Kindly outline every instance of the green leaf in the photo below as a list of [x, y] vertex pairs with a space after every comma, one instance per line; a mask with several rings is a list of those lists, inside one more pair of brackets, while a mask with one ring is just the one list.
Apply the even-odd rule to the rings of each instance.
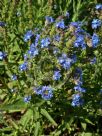
[[4, 128], [0, 129], [0, 132], [3, 132], [8, 131], [6, 132], [12, 131], [13, 128], [9, 127]]
[[92, 125], [94, 125], [89, 119], [85, 119], [86, 122]]
[[5, 104], [0, 106], [0, 109], [4, 111], [8, 111], [10, 113], [19, 111], [23, 110], [28, 106], [22, 101], [20, 100], [16, 102], [11, 104]]
[[38, 122], [34, 125], [36, 125], [35, 129], [34, 136], [38, 136], [40, 127], [40, 122]]
[[18, 126], [17, 125], [14, 121], [10, 119], [10, 122], [14, 128], [18, 130]]
[[86, 123], [81, 123], [82, 128], [85, 130], [86, 130], [86, 125], [87, 127]]
[[83, 133], [82, 136], [93, 136], [93, 134], [91, 133]]
[[41, 109], [41, 114], [47, 118], [53, 125], [57, 126], [57, 124], [49, 114], [45, 109]]
[[27, 111], [22, 117], [20, 121], [20, 124], [22, 124], [24, 128], [25, 128], [30, 120], [33, 116], [33, 110], [29, 109]]

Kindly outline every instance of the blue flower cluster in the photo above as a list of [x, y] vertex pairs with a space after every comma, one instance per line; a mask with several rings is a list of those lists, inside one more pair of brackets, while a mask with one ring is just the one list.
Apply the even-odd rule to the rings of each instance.
[[[30, 68], [29, 64], [34, 61], [35, 64], [37, 65], [41, 64], [41, 67], [37, 70], [40, 75], [39, 69], [41, 71], [41, 75], [44, 74], [42, 77], [43, 78], [39, 79], [39, 74], [37, 78], [38, 78], [39, 82], [35, 81], [33, 85], [35, 86], [34, 91], [37, 95], [39, 95], [45, 100], [50, 100], [53, 96], [53, 89], [57, 83], [58, 83], [62, 78], [63, 80], [67, 70], [70, 74], [72, 72], [73, 74], [74, 69], [78, 62], [78, 66], [81, 67], [80, 62], [81, 64], [80, 55], [78, 59], [78, 54], [79, 54], [78, 50], [82, 49], [82, 54], [86, 48], [90, 49], [87, 46], [87, 38], [85, 37], [88, 37], [92, 45], [91, 47], [96, 48], [100, 41], [98, 36], [97, 33], [93, 33], [93, 35], [92, 36], [86, 32], [83, 28], [83, 23], [79, 21], [77, 22], [72, 22], [68, 25], [70, 26], [65, 26], [64, 19], [60, 19], [59, 21], [54, 20], [51, 16], [46, 16], [45, 19], [45, 28], [41, 29], [41, 30], [40, 34], [38, 31], [33, 33], [30, 29], [24, 36], [24, 41], [26, 42], [31, 39], [32, 43], [27, 51], [24, 55], [24, 63], [23, 63], [19, 66], [19, 70], [22, 71], [26, 71], [28, 68], [30, 72]], [[83, 85], [83, 79], [82, 74], [83, 76], [82, 70], [81, 68], [77, 68], [75, 72], [75, 76], [74, 78], [75, 82], [75, 86], [73, 88], [75, 93], [72, 98], [72, 106], [79, 106], [83, 105], [84, 101], [82, 97], [86, 91], [86, 89], [82, 87]], [[101, 21], [95, 18], [92, 22], [92, 27], [93, 29], [97, 29], [101, 25]], [[47, 61], [46, 60], [47, 56], [49, 61], [50, 59], [52, 63], [48, 62], [47, 67], [45, 62], [44, 62], [44, 69], [46, 66], [47, 71], [42, 72], [43, 66], [42, 64], [43, 62], [39, 63], [42, 58], [43, 57], [39, 55], [43, 55], [44, 61]], [[71, 40], [71, 36], [73, 37], [71, 43], [72, 41], [72, 45], [71, 48], [67, 50], [67, 40]], [[52, 75], [53, 76], [49, 78], [51, 79], [46, 79], [46, 75], [50, 74], [48, 72], [49, 70]], [[24, 98], [24, 101], [27, 102], [32, 98], [28, 96]], [[52, 29], [53, 28], [57, 27], [54, 31], [54, 35], [48, 31]], [[14, 74], [11, 78], [13, 80], [17, 80], [17, 78]], [[96, 59], [89, 61], [89, 63], [94, 64], [95, 60]], [[69, 17], [69, 16], [68, 12], [64, 17]], [[70, 27], [72, 27], [72, 30], [70, 31]], [[47, 27], [52, 27], [49, 29]], [[68, 30], [69, 30], [70, 33], [68, 33]], [[31, 38], [34, 37], [34, 39]], [[47, 25], [50, 24], [52, 25]], [[65, 29], [66, 28], [67, 28], [69, 29]], [[62, 44], [61, 46], [59, 45]]]
[[81, 68], [77, 68], [76, 70], [75, 77], [76, 82], [75, 83], [76, 85], [74, 87], [75, 92], [79, 92], [77, 94], [73, 95], [72, 104], [72, 106], [78, 106], [83, 105], [84, 101], [82, 98], [82, 97], [81, 93], [85, 93], [86, 91], [86, 89], [81, 87], [82, 83], [83, 85], [82, 76], [82, 72]]
[[[73, 30], [74, 32], [75, 38], [76, 38], [74, 42], [73, 43], [74, 47], [79, 49], [80, 46], [82, 50], [86, 49], [87, 45], [90, 47], [96, 48], [100, 41], [99, 36], [95, 33], [94, 32], [92, 36], [80, 27], [83, 25], [81, 23], [73, 22], [69, 25], [71, 25], [75, 27], [75, 30]], [[99, 27], [100, 25], [101, 27], [101, 23], [102, 24], [100, 20], [96, 19], [94, 19], [92, 23], [92, 28], [95, 29]], [[86, 37], [88, 37], [87, 41], [86, 38]], [[91, 41], [90, 43], [89, 45], [89, 41]]]
[[[22, 71], [23, 71], [27, 70], [28, 66], [28, 64], [27, 59], [30, 58], [30, 59], [36, 56], [36, 54], [37, 56], [39, 52], [38, 48], [37, 48], [40, 36], [41, 35], [37, 34], [36, 35], [34, 43], [31, 44], [29, 48], [29, 49], [25, 55], [24, 53], [24, 63], [19, 66], [19, 70]], [[31, 30], [27, 32], [24, 37], [24, 41], [26, 41], [26, 42], [31, 39], [32, 36], [34, 35], [32, 31]]]
[[50, 100], [53, 96], [53, 91], [52, 87], [48, 86], [41, 86], [37, 88], [34, 88], [34, 90], [37, 95], [41, 95], [41, 97], [45, 100]]

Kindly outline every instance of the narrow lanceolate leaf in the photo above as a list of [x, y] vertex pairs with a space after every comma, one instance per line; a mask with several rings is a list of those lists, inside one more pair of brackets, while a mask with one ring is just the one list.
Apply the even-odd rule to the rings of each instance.
[[41, 109], [41, 114], [47, 118], [53, 125], [57, 126], [57, 124], [50, 115], [45, 109]]
[[0, 106], [0, 109], [4, 111], [8, 111], [10, 113], [23, 110], [24, 108], [25, 110], [27, 106], [23, 101], [19, 100], [21, 101], [17, 101], [16, 103], [9, 104], [5, 104]]
[[18, 130], [18, 126], [17, 126], [16, 122], [14, 122], [11, 118], [9, 121], [14, 128]]
[[86, 130], [87, 124], [82, 122], [81, 121], [81, 125], [84, 130]]
[[35, 125], [35, 129], [34, 136], [38, 136], [40, 127], [40, 122], [37, 122]]
[[96, 125], [88, 119], [85, 119], [86, 122], [92, 125]]
[[24, 128], [27, 126], [28, 122], [32, 119], [33, 115], [33, 111], [30, 109], [27, 110], [27, 111], [22, 117], [20, 121], [20, 124], [23, 125]]

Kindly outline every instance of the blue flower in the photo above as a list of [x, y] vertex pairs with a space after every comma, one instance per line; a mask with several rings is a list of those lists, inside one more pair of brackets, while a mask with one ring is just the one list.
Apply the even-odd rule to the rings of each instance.
[[68, 69], [71, 67], [71, 59], [69, 58], [67, 58], [63, 64], [62, 63], [63, 68], [67, 70]]
[[92, 29], [96, 29], [101, 26], [102, 23], [101, 20], [97, 19], [93, 19], [92, 24]]
[[71, 105], [74, 107], [77, 106], [82, 106], [84, 102], [84, 101], [81, 96], [80, 94], [74, 94], [73, 97]]
[[7, 55], [5, 52], [0, 51], [0, 60], [3, 60]]
[[4, 58], [4, 54], [1, 50], [0, 52], [0, 60], [3, 60]]
[[81, 47], [82, 49], [86, 49], [86, 44], [84, 40], [84, 36], [82, 35], [78, 35], [76, 38], [75, 42], [74, 43], [74, 47], [78, 47], [76, 48]]
[[12, 93], [16, 91], [17, 90], [13, 88], [9, 90], [11, 91], [9, 92], [13, 92]]
[[17, 80], [17, 76], [15, 74], [11, 76], [12, 81], [13, 80]]
[[39, 38], [40, 38], [40, 34], [37, 34], [35, 40], [35, 46], [39, 45], [38, 44]]
[[61, 77], [60, 71], [58, 70], [56, 71], [54, 71], [53, 79], [55, 80], [59, 80]]
[[58, 62], [61, 64], [64, 69], [69, 69], [71, 65], [72, 59], [68, 58], [66, 54], [62, 54], [62, 56], [58, 58]]
[[76, 55], [72, 55], [71, 60], [72, 58], [72, 63], [75, 63], [77, 60], [77, 56]]
[[32, 49], [28, 50], [28, 55], [29, 53], [30, 57], [36, 57], [34, 56], [38, 55], [38, 49], [36, 48], [30, 48]]
[[90, 60], [90, 64], [95, 64], [96, 62], [96, 57], [94, 57], [94, 58]]
[[33, 32], [31, 30], [27, 31], [27, 32], [24, 36], [24, 40], [26, 43], [29, 39], [30, 41], [30, 38], [33, 36]]
[[97, 4], [95, 8], [97, 10], [102, 10], [102, 4]]
[[30, 49], [36, 48], [36, 46], [33, 42], [30, 46]]
[[100, 88], [99, 93], [102, 94], [102, 89], [101, 90]]
[[98, 45], [100, 40], [98, 35], [94, 33], [92, 37], [92, 45], [94, 48], [98, 46], [96, 45]]
[[84, 92], [86, 92], [86, 90], [79, 85], [76, 85], [74, 88], [75, 91]]
[[57, 9], [57, 5], [53, 5], [53, 8], [56, 9]]
[[83, 84], [82, 73], [82, 69], [80, 68], [76, 68], [75, 75], [74, 76], [74, 80], [76, 85], [82, 85]]
[[59, 51], [59, 49], [55, 47], [54, 49], [53, 47], [53, 54], [57, 54]]
[[28, 63], [26, 62], [25, 62], [19, 66], [20, 71], [24, 71], [27, 70]]
[[28, 103], [31, 99], [31, 96], [28, 96], [24, 97], [24, 102]]
[[82, 23], [80, 22], [72, 22], [71, 21], [70, 26], [72, 26], [76, 28], [80, 27], [81, 25], [82, 27]]
[[82, 75], [82, 69], [80, 68], [76, 68], [76, 73], [79, 73], [77, 74]]
[[41, 95], [42, 93], [42, 87], [41, 86], [36, 88], [34, 86], [34, 91], [37, 95]]
[[79, 86], [83, 84], [83, 80], [82, 75], [78, 75], [76, 74], [74, 78], [74, 81], [77, 86]]
[[53, 96], [53, 89], [49, 86], [43, 86], [42, 89], [42, 94], [41, 94], [43, 99], [46, 100], [50, 100]]
[[50, 43], [50, 38], [45, 38], [41, 40], [41, 48], [48, 47], [48, 46]]
[[52, 17], [48, 16], [46, 16], [45, 19], [46, 19], [46, 23], [49, 24], [54, 22], [54, 19]]
[[24, 54], [24, 60], [25, 62], [28, 58], [27, 54]]
[[5, 22], [0, 21], [0, 26], [2, 27], [6, 26]]
[[21, 12], [19, 11], [16, 13], [17, 17], [20, 17], [21, 16]]
[[80, 34], [84, 34], [85, 33], [85, 29], [84, 31], [81, 27], [77, 27], [75, 31], [75, 35], [79, 36], [78, 35]]
[[56, 27], [59, 28], [64, 29], [65, 27], [64, 21], [62, 19], [61, 21], [56, 23]]
[[60, 40], [60, 36], [59, 35], [55, 35], [53, 39], [55, 41], [59, 42]]
[[66, 11], [65, 16], [66, 17], [68, 17], [68, 19], [70, 15], [68, 11]]

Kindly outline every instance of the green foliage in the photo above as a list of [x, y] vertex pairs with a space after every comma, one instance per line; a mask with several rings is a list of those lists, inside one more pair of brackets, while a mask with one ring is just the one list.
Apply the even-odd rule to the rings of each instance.
[[[85, 51], [77, 50], [78, 62], [72, 66], [72, 68], [66, 72], [62, 69], [63, 79], [57, 82], [53, 82], [52, 80], [54, 65], [61, 70], [61, 66], [57, 63], [57, 59], [46, 49], [40, 52], [40, 56], [35, 58], [29, 59], [29, 66], [30, 70], [22, 72], [19, 71], [19, 65], [23, 63], [23, 56], [28, 50], [33, 40], [34, 39], [29, 40], [28, 43], [24, 42], [24, 34], [29, 30], [33, 30], [34, 34], [38, 32], [34, 28], [39, 28], [38, 33], [42, 32], [41, 33], [41, 38], [47, 37], [49, 35], [51, 39], [55, 34], [60, 34], [62, 38], [60, 42], [53, 42], [52, 46], [58, 47], [60, 51], [69, 54], [67, 55], [72, 55], [74, 50], [72, 45], [75, 40], [75, 36], [68, 29], [64, 31], [57, 30], [54, 25], [50, 24], [51, 25], [46, 26], [45, 21], [45, 16], [53, 16], [58, 21], [58, 17], [64, 18], [66, 11], [69, 11], [70, 13], [69, 19], [65, 19], [65, 23], [68, 25], [71, 21], [81, 21], [85, 23], [84, 29], [92, 35], [93, 31], [90, 26], [93, 17], [101, 19], [101, 17], [96, 13], [94, 8], [97, 0], [55, 0], [2, 0], [0, 3], [0, 20], [6, 23], [6, 27], [0, 27], [0, 51], [6, 52], [7, 56], [2, 62], [0, 59], [0, 136], [8, 136], [6, 135], [14, 136], [33, 136], [49, 135], [62, 136], [66, 135], [91, 136], [95, 135], [96, 136], [101, 135], [102, 131], [101, 129], [102, 125], [102, 105], [100, 104], [102, 95], [99, 91], [102, 86], [101, 78], [102, 78], [102, 40], [100, 41], [100, 45], [95, 49], [88, 47]], [[88, 92], [82, 96], [85, 98], [85, 105], [78, 107], [72, 107], [70, 103], [72, 98], [74, 84], [73, 75], [75, 71], [75, 67], [81, 67], [83, 71], [84, 86], [85, 86]], [[37, 96], [33, 90], [33, 86], [39, 85], [43, 85], [44, 83], [49, 84], [49, 81], [54, 88], [54, 97], [49, 101], [44, 100], [39, 96]], [[96, 64], [92, 65], [89, 64], [89, 61], [94, 55], [97, 59]], [[23, 102], [23, 97], [31, 95], [31, 101], [27, 103]], [[17, 75], [18, 79], [13, 81], [10, 79], [13, 74]], [[95, 32], [102, 38], [101, 26], [101, 29]], [[42, 31], [43, 27], [46, 31]], [[66, 44], [64, 41], [67, 39]]]

